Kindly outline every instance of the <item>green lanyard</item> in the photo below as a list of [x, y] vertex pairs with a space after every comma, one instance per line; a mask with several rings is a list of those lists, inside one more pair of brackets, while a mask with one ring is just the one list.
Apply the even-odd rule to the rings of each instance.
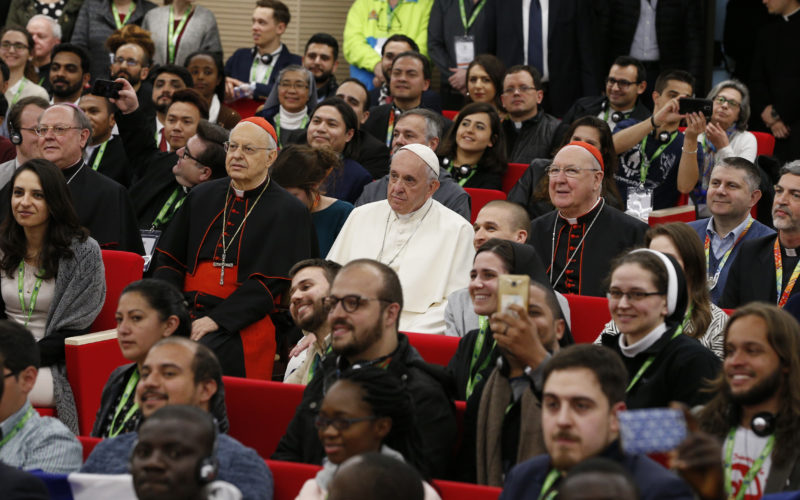
[[465, 7], [465, 0], [460, 0], [459, 4], [460, 8], [460, 12], [463, 26], [465, 31], [465, 35], [467, 34], [469, 29], [474, 23], [484, 6], [485, 2], [484, 0], [479, 0], [479, 3], [475, 7], [471, 16], [468, 21], [467, 19]]
[[128, 12], [123, 21], [120, 22], [118, 9], [112, 0], [112, 9], [114, 20], [116, 24], [117, 29], [122, 29], [125, 24], [127, 24], [131, 16], [134, 11], [136, 6], [132, 1]]
[[[173, 192], [169, 198], [162, 207], [152, 224], [151, 229], [152, 231], [169, 221], [177, 210], [181, 207], [187, 197], [182, 198], [176, 202], [176, 200], [183, 188], [178, 187]], [[174, 203], [174, 207], [170, 212], [170, 210]]]
[[[479, 325], [480, 327], [470, 362], [469, 377], [467, 381], [466, 395], [465, 399], [468, 400], [476, 385], [481, 381], [483, 377], [480, 373], [488, 366], [491, 356], [487, 354], [486, 358], [476, 370], [475, 367], [480, 356], [485, 341], [488, 328], [488, 317], [484, 316], [479, 316]], [[492, 347], [490, 351], [494, 349], [496, 343], [493, 339]]]
[[[458, 181], [459, 185], [462, 187], [472, 178], [477, 171], [477, 165], [475, 165], [473, 169], [472, 167], [469, 175], [459, 180]], [[451, 174], [453, 173], [455, 168], [456, 168], [454, 164], [450, 169]]]
[[[280, 117], [279, 113], [272, 118], [275, 124], [275, 128], [276, 134], [278, 141], [277, 141], [279, 146], [281, 145], [281, 141], [280, 136], [281, 132]], [[299, 129], [302, 129], [306, 127], [309, 121], [308, 115], [305, 115], [302, 120]]]
[[184, 13], [178, 26], [176, 31], [174, 25], [174, 7], [170, 6], [169, 14], [168, 35], [168, 63], [174, 64], [175, 58], [175, 53], [177, 45], [177, 40], [182, 32], [189, 17], [193, 13], [194, 6]]
[[33, 415], [34, 411], [33, 407], [29, 407], [27, 411], [20, 421], [15, 425], [13, 429], [0, 440], [0, 449], [17, 434], [24, 426], [29, 419]]
[[646, 155], [646, 145], [649, 134], [644, 137], [640, 145], [640, 152], [642, 160], [642, 165], [640, 171], [640, 183], [644, 185], [649, 169], [649, 167], [677, 137], [679, 131], [676, 131], [671, 134], [669, 141], [659, 146], [653, 155], [648, 159]]
[[[774, 446], [775, 437], [773, 433], [769, 438], [760, 455], [754, 462], [743, 479], [737, 494], [732, 500], [742, 500], [748, 488], [760, 470], [766, 457], [770, 455]], [[734, 441], [735, 441], [736, 428], [732, 428], [726, 441], [725, 460], [724, 466], [725, 468], [725, 488], [729, 498], [731, 498], [732, 490], [731, 478], [732, 474], [732, 461]]]
[[99, 146], [98, 152], [93, 162], [92, 167], [93, 170], [97, 171], [103, 158], [106, 147], [110, 139], [108, 139]]
[[138, 383], [140, 376], [138, 368], [135, 368], [133, 373], [129, 379], [115, 412], [109, 428], [109, 432], [108, 437], [114, 437], [120, 434], [124, 428], [126, 423], [139, 408], [138, 403], [134, 402], [133, 404], [126, 413], [122, 421], [115, 427], [115, 424], [123, 408], [130, 398]]
[[557, 490], [550, 491], [560, 476], [559, 470], [553, 469], [548, 474], [538, 496], [538, 500], [551, 500], [555, 498], [558, 494]]
[[[250, 75], [250, 81], [257, 81], [256, 76], [256, 71], [260, 60], [259, 56], [254, 57]], [[274, 66], [270, 64], [271, 65], [267, 65], [267, 69], [263, 78], [260, 83], [267, 84], [271, 75]]]
[[27, 79], [23, 77], [20, 82], [20, 84], [12, 99], [12, 101], [9, 105], [9, 109], [14, 106], [19, 99], [23, 90], [24, 87]]
[[42, 278], [37, 276], [34, 287], [29, 306], [26, 310], [23, 291], [24, 279], [24, 260], [20, 262], [18, 270], [18, 290], [20, 305], [23, 314], [26, 315], [24, 326], [27, 326], [32, 315], [37, 301], [39, 291], [43, 281]]
[[387, 21], [387, 32], [390, 32], [393, 18], [395, 10], [403, 3], [403, 0], [400, 0], [397, 5], [393, 8], [387, 3], [388, 8]]
[[[629, 384], [625, 392], [628, 394], [639, 380], [643, 374], [652, 364], [657, 356], [651, 355], [643, 364], [637, 372]], [[678, 327], [672, 336], [670, 340], [675, 339], [683, 333], [684, 327], [690, 319], [692, 310], [692, 305], [690, 304], [686, 312], [682, 323]]]
[[321, 357], [319, 353], [315, 353], [314, 358], [311, 363], [309, 370], [307, 383], [310, 383], [314, 376], [316, 369], [319, 364], [321, 360]]

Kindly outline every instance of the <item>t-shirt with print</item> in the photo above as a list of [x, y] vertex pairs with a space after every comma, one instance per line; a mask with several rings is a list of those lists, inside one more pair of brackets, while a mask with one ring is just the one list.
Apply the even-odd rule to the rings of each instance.
[[[769, 437], [759, 437], [750, 429], [740, 426], [736, 429], [732, 458], [731, 483], [732, 488], [731, 493], [732, 498], [736, 497], [744, 479], [753, 464], [759, 457], [767, 443]], [[771, 464], [771, 453], [764, 460], [758, 473], [748, 487], [743, 500], [758, 500], [763, 496]], [[723, 463], [726, 459], [725, 455], [728, 442], [727, 438], [723, 448]]]

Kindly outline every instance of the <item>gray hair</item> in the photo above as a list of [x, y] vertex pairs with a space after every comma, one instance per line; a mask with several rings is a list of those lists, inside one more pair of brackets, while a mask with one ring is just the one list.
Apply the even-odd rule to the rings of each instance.
[[779, 173], [780, 176], [787, 174], [797, 175], [800, 176], [800, 160], [794, 160], [783, 165]]
[[397, 122], [408, 116], [416, 115], [421, 117], [425, 120], [426, 126], [425, 136], [426, 142], [430, 142], [434, 138], [441, 138], [443, 128], [441, 118], [439, 115], [427, 109], [421, 108], [415, 108], [404, 112], [398, 117]]
[[[91, 138], [93, 134], [93, 128], [90, 120], [80, 108], [74, 104], [70, 103], [57, 103], [49, 106], [47, 109], [51, 109], [59, 107], [69, 109], [73, 112], [73, 124], [81, 129], [85, 129], [89, 131], [89, 137]], [[41, 117], [44, 116], [44, 111], [39, 118], [39, 123], [41, 123]], [[87, 140], [86, 144], [89, 144], [90, 140]]]
[[33, 16], [29, 19], [28, 24], [32, 21], [41, 19], [47, 21], [50, 25], [53, 37], [62, 40], [62, 30], [60, 24], [53, 18], [49, 16], [42, 14], [38, 14]]
[[283, 79], [286, 73], [296, 71], [304, 74], [308, 83], [309, 83], [309, 88], [311, 88], [311, 84], [314, 77], [312, 73], [307, 69], [300, 65], [295, 64], [284, 67], [280, 72], [277, 79], [277, 82], [280, 83]]
[[707, 99], [714, 100], [723, 89], [730, 88], [739, 92], [742, 96], [742, 100], [740, 104], [739, 115], [735, 125], [738, 130], [746, 130], [751, 111], [750, 106], [750, 96], [749, 91], [746, 85], [740, 81], [735, 79], [725, 80], [714, 86], [707, 96]]

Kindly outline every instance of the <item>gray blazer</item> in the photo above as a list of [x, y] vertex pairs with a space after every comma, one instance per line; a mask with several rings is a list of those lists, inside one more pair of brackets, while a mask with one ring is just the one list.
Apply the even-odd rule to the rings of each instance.
[[[180, 40], [176, 53], [175, 64], [182, 66], [187, 56], [198, 50], [210, 51], [222, 55], [222, 48], [215, 16], [209, 9], [196, 5], [193, 13]], [[154, 59], [155, 64], [163, 65], [167, 63], [169, 5], [150, 10], [144, 17], [142, 27], [150, 32], [156, 48]]]

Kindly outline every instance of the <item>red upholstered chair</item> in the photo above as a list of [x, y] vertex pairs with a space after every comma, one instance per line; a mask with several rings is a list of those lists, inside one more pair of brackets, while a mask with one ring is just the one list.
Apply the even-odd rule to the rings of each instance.
[[97, 332], [116, 328], [115, 314], [119, 297], [125, 286], [132, 282], [142, 278], [144, 261], [140, 255], [129, 252], [109, 250], [102, 250], [102, 255], [105, 271], [106, 289], [106, 297], [103, 307], [91, 327], [90, 331]]
[[264, 101], [246, 98], [242, 98], [231, 102], [226, 102], [226, 105], [238, 112], [242, 119], [254, 116], [260, 106], [264, 104]]
[[55, 408], [43, 407], [35, 407], [35, 409], [39, 414], [40, 416], [47, 417], [55, 417], [57, 416]]
[[93, 426], [97, 411], [100, 406], [102, 390], [111, 372], [119, 366], [130, 362], [122, 356], [117, 340], [116, 329], [103, 332], [93, 333], [65, 339], [65, 349], [67, 376], [74, 395], [78, 415], [79, 431], [81, 435], [89, 435]]
[[274, 453], [281, 438], [285, 433], [298, 405], [300, 404], [305, 386], [301, 385], [225, 376], [223, 380], [227, 410], [230, 426], [229, 435], [246, 445], [253, 448], [263, 457], [269, 457]]
[[695, 206], [685, 204], [674, 207], [656, 210], [651, 212], [647, 223], [652, 227], [661, 224], [676, 222], [683, 222], [687, 223], [696, 220], [696, 215]]
[[471, 198], [471, 222], [474, 223], [481, 208], [490, 201], [497, 200], [506, 200], [506, 194], [502, 191], [486, 189], [472, 188], [464, 188]]
[[510, 191], [523, 175], [529, 166], [528, 164], [514, 163], [509, 163], [508, 168], [502, 179], [502, 189], [507, 195]]
[[775, 145], [775, 137], [771, 133], [759, 132], [751, 132], [755, 137], [757, 141], [757, 155], [771, 156], [773, 154]]
[[442, 500], [460, 500], [464, 499], [473, 500], [497, 500], [502, 490], [501, 488], [477, 485], [466, 483], [442, 480], [434, 480], [433, 485], [439, 492]]
[[294, 500], [297, 496], [306, 480], [314, 478], [316, 474], [321, 468], [320, 466], [308, 464], [271, 460], [265, 460], [273, 475], [274, 485], [273, 500]]
[[416, 348], [426, 362], [443, 366], [447, 366], [450, 360], [455, 353], [459, 342], [459, 338], [441, 335], [420, 333], [404, 332], [407, 336], [411, 345]]
[[564, 294], [569, 303], [571, 319], [571, 332], [576, 343], [592, 343], [602, 331], [604, 326], [611, 318], [608, 306], [608, 300], [603, 297], [599, 297], [583, 296], [571, 294]]
[[442, 115], [449, 120], [453, 121], [456, 117], [457, 116], [459, 111], [457, 110], [442, 110]]
[[91, 453], [96, 445], [101, 441], [101, 438], [98, 438], [86, 436], [78, 436], [78, 440], [79, 440], [83, 448], [83, 460], [85, 461]]

